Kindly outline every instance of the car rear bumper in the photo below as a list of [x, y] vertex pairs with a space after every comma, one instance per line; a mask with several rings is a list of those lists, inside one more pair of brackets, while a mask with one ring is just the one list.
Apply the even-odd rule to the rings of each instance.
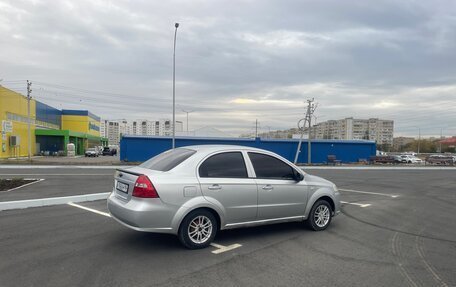
[[108, 196], [107, 205], [111, 217], [123, 225], [131, 229], [144, 232], [165, 233], [177, 234], [177, 230], [171, 226], [171, 223], [177, 210], [172, 206], [165, 204], [158, 198], [135, 198], [133, 197], [127, 202], [115, 196], [115, 191]]

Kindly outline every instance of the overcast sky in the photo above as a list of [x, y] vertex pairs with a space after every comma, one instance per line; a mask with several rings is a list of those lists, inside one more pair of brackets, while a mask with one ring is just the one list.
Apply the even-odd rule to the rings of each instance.
[[33, 82], [33, 97], [59, 108], [88, 109], [101, 117], [111, 119], [172, 118], [172, 62], [174, 23], [179, 22], [176, 55], [176, 86], [177, 120], [186, 120], [182, 109], [195, 110], [190, 115], [190, 130], [209, 125], [234, 135], [251, 132], [257, 118], [263, 131], [292, 128], [303, 114], [306, 99], [313, 97], [318, 104], [316, 112], [317, 121], [350, 117], [360, 118], [377, 117], [395, 120], [395, 135], [417, 135], [419, 126], [423, 136], [439, 135], [442, 127], [444, 135], [456, 135], [456, 1], [409, 1], [405, 0], [387, 1], [302, 1], [97, 1], [42, 1], [0, 0], [0, 77], [2, 85], [24, 93], [26, 78]]

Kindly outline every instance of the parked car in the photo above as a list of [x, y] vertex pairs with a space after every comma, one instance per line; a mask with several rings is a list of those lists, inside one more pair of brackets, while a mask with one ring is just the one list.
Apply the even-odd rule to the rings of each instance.
[[396, 158], [395, 156], [382, 155], [379, 155], [375, 156], [371, 156], [370, 159], [370, 163], [374, 164], [383, 163], [381, 164], [385, 164], [392, 163], [390, 164], [402, 162], [401, 159]]
[[456, 158], [455, 156], [447, 155], [431, 155], [426, 158], [426, 162], [430, 163], [428, 164], [447, 165], [454, 165], [456, 162]]
[[88, 148], [85, 152], [85, 157], [98, 157], [99, 155], [97, 150], [95, 149], [97, 148]]
[[103, 150], [102, 154], [104, 155], [102, 156], [109, 155], [113, 156], [117, 154], [117, 150], [113, 148], [108, 147], [104, 147]]
[[408, 163], [419, 164], [423, 163], [423, 159], [422, 161], [421, 159], [411, 155], [403, 155], [399, 156], [401, 157], [403, 163]]
[[392, 155], [394, 163], [398, 164], [396, 163], [402, 163], [402, 157], [398, 155], [394, 155], [393, 157]]
[[104, 150], [103, 146], [97, 146], [98, 153], [99, 155], [103, 155], [103, 150]]
[[297, 166], [276, 154], [265, 150], [247, 147], [216, 145], [202, 145], [170, 150], [156, 156], [136, 167], [117, 170], [115, 174], [114, 187], [107, 201], [108, 210], [112, 217], [124, 226], [139, 231], [176, 234], [184, 246], [190, 249], [206, 248], [213, 240], [218, 230], [274, 223], [294, 221], [305, 221], [310, 228], [316, 231], [324, 230], [329, 226], [332, 218], [340, 212], [340, 194], [336, 186], [331, 182], [322, 178], [305, 173]]

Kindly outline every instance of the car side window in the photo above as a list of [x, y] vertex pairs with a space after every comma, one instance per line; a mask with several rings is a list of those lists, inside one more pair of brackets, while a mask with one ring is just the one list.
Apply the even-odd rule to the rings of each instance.
[[270, 179], [294, 179], [295, 172], [293, 168], [286, 163], [281, 160], [271, 156], [259, 153], [249, 152], [248, 154], [251, 161], [253, 165], [257, 178]]
[[211, 156], [202, 163], [199, 168], [199, 176], [207, 178], [247, 178], [248, 176], [244, 158], [241, 152], [226, 152]]

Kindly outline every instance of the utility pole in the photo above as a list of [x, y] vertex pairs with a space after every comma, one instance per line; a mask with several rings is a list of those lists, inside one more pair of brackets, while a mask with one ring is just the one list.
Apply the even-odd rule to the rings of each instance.
[[[297, 126], [298, 126], [298, 130], [301, 130], [300, 140], [299, 140], [297, 149], [294, 161], [294, 164], [296, 164], [300, 153], [301, 152], [301, 148], [303, 136], [304, 134], [307, 117], [306, 115], [306, 117], [299, 120]], [[303, 120], [304, 122], [301, 129], [300, 124]]]
[[317, 106], [317, 105], [312, 102], [314, 102], [314, 98], [310, 99], [312, 100], [307, 100], [308, 106], [308, 115], [307, 113], [308, 119], [309, 128], [308, 131], [308, 163], [309, 165], [312, 163], [311, 158], [311, 132], [312, 128], [311, 123], [313, 114]]
[[316, 139], [317, 137], [317, 122], [318, 118], [317, 116], [313, 116], [315, 120], [314, 122], [314, 126], [312, 130], [313, 130], [313, 138]]
[[27, 80], [27, 101], [28, 119], [27, 123], [28, 129], [28, 160], [31, 161], [31, 113], [30, 108], [31, 94], [32, 90], [31, 88], [32, 84], [33, 83]]
[[256, 118], [255, 127], [255, 138], [259, 137], [258, 136], [258, 121]]
[[189, 113], [195, 112], [192, 110], [190, 111], [182, 110], [185, 114], [186, 112], [186, 127], [187, 135], [188, 137], [189, 127]]
[[[298, 127], [301, 131], [301, 136], [298, 145], [297, 151], [295, 157], [294, 163], [296, 164], [301, 150], [302, 141], [304, 132], [306, 127], [306, 123], [308, 123], [308, 164], [311, 164], [311, 144], [312, 130], [311, 121], [313, 114], [317, 107], [317, 103], [314, 103], [314, 98], [307, 100], [307, 109], [306, 114], [304, 118], [299, 120], [298, 123]], [[301, 129], [300, 124], [303, 120], [304, 122]]]
[[173, 60], [173, 117], [172, 130], [173, 134], [172, 139], [172, 149], [176, 148], [175, 147], [175, 104], [175, 58], [176, 44], [177, 30], [179, 26], [179, 23], [175, 23], [175, 30], [174, 41]]

